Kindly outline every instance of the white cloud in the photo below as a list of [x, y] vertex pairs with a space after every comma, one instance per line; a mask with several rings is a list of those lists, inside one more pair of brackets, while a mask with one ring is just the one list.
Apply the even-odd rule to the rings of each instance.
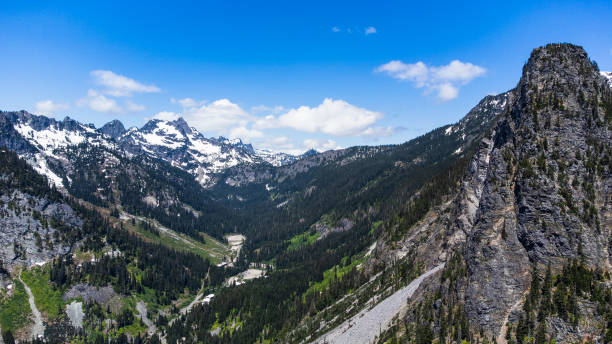
[[251, 112], [255, 114], [262, 113], [273, 114], [277, 114], [282, 112], [286, 109], [282, 106], [277, 106], [271, 107], [263, 105], [259, 105], [251, 108]]
[[371, 26], [365, 29], [365, 35], [368, 35], [377, 33], [377, 29], [375, 27]]
[[297, 143], [291, 138], [285, 135], [279, 136], [272, 136], [266, 135], [261, 139], [256, 141], [254, 144], [258, 149], [268, 150], [274, 152], [282, 152], [297, 155], [302, 154], [310, 149], [314, 149], [318, 151], [326, 151], [332, 149], [338, 149], [342, 148], [332, 139], [317, 139], [309, 138]]
[[338, 32], [342, 31], [341, 30], [339, 27], [335, 26], [333, 28], [332, 26], [332, 31], [337, 33]]
[[70, 108], [71, 107], [67, 104], [56, 103], [51, 100], [44, 100], [37, 102], [35, 105], [35, 113], [45, 115], [53, 115], [57, 112], [66, 110]]
[[181, 116], [191, 125], [196, 128], [206, 136], [215, 136], [219, 135], [232, 138], [239, 138], [246, 142], [252, 143], [258, 148], [278, 152], [284, 152], [292, 154], [300, 154], [308, 149], [313, 148], [321, 151], [340, 148], [333, 138], [298, 139], [290, 133], [303, 132], [339, 136], [366, 136], [375, 138], [394, 134], [393, 128], [376, 126], [376, 122], [384, 117], [382, 113], [358, 107], [342, 100], [325, 99], [321, 104], [315, 107], [303, 106], [292, 109], [286, 109], [280, 105], [271, 107], [262, 105], [252, 107], [249, 112], [227, 99], [221, 99], [211, 102], [202, 103], [189, 98], [178, 100], [171, 100], [172, 103], [186, 105], [180, 113], [166, 111], [156, 114], [154, 118], [166, 120], [174, 120]]
[[303, 143], [305, 148], [310, 149], [314, 149], [321, 152], [323, 151], [339, 149], [342, 147], [338, 146], [336, 142], [330, 139], [323, 140], [311, 139], [306, 139]]
[[416, 82], [418, 88], [424, 86], [429, 76], [429, 69], [423, 62], [419, 62], [412, 64], [406, 64], [398, 60], [394, 60], [380, 66], [376, 70], [379, 72], [384, 72], [394, 78], [402, 80], [410, 80]]
[[464, 63], [458, 60], [453, 60], [451, 63], [445, 66], [437, 67], [432, 67], [431, 69], [437, 79], [451, 81], [458, 81], [463, 83], [467, 83], [477, 77], [484, 75], [486, 71], [483, 67], [477, 66], [470, 63]]
[[87, 96], [77, 101], [77, 106], [87, 106], [91, 109], [98, 112], [111, 112], [116, 113], [124, 111], [117, 103], [114, 99], [107, 97], [96, 90], [90, 89], [87, 94]]
[[94, 77], [94, 81], [98, 84], [105, 87], [104, 93], [117, 97], [130, 96], [135, 93], [154, 93], [162, 91], [157, 86], [153, 85], [146, 85], [125, 76], [117, 74], [111, 71], [105, 70], [96, 70], [89, 73]]
[[173, 121], [178, 119], [179, 118], [179, 114], [173, 112], [165, 111], [161, 111], [163, 112], [159, 112], [152, 118], [168, 121]]
[[228, 135], [232, 129], [240, 127], [246, 127], [252, 119], [252, 116], [242, 109], [241, 107], [227, 99], [220, 99], [213, 102], [199, 106], [196, 106], [184, 109], [183, 116], [189, 123], [203, 132], [216, 132], [224, 135]]
[[382, 113], [372, 111], [352, 105], [345, 101], [326, 98], [319, 106], [315, 107], [302, 106], [296, 109], [292, 109], [278, 117], [271, 116], [271, 115], [258, 119], [254, 126], [256, 129], [275, 128], [283, 127], [311, 133], [317, 132], [339, 136], [358, 136], [363, 135], [367, 130], [371, 129], [370, 126], [383, 117]]
[[131, 112], [141, 112], [145, 110], [146, 108], [145, 106], [141, 104], [137, 104], [132, 102], [128, 100], [127, 102], [126, 100], [126, 109]]
[[282, 152], [290, 154], [297, 155], [301, 154], [308, 149], [303, 147], [298, 147], [292, 139], [287, 136], [273, 136], [267, 135], [262, 138], [258, 140], [253, 144], [259, 149], [268, 150], [274, 152]]
[[424, 87], [431, 91], [436, 91], [438, 98], [442, 101], [448, 101], [457, 98], [459, 90], [459, 86], [467, 84], [475, 78], [482, 76], [486, 73], [486, 69], [468, 62], [466, 63], [456, 60], [451, 61], [448, 65], [440, 66], [428, 66], [424, 63], [420, 61], [413, 64], [407, 64], [397, 60], [393, 60], [376, 68], [376, 72], [382, 72], [396, 79], [412, 81], [418, 89]]
[[171, 103], [175, 104], [179, 104], [184, 108], [186, 108], [198, 106], [205, 104], [206, 102], [205, 100], [197, 101], [192, 98], [186, 97], [188, 98], [180, 99], [171, 98]]
[[231, 138], [239, 138], [243, 140], [245, 142], [252, 142], [253, 139], [260, 138], [264, 137], [264, 133], [260, 131], [253, 129], [248, 129], [248, 128], [244, 126], [239, 126], [241, 127], [232, 128], [230, 131], [228, 136]]
[[449, 101], [458, 97], [458, 88], [454, 86], [450, 83], [443, 83], [435, 86], [438, 92], [438, 98], [443, 101]]
[[377, 138], [377, 137], [390, 136], [394, 134], [396, 130], [395, 131], [392, 127], [388, 126], [389, 127], [370, 127], [365, 130], [360, 134], [363, 136], [367, 136]]

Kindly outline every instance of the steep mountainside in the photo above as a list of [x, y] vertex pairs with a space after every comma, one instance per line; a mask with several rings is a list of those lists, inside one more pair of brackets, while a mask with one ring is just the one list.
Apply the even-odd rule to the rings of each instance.
[[[417, 331], [416, 337], [438, 337], [444, 342], [457, 339], [496, 338], [498, 342], [524, 342], [526, 337], [556, 338], [557, 342], [572, 342], [587, 338], [603, 342], [611, 318], [605, 311], [611, 304], [609, 283], [601, 281], [611, 271], [612, 243], [611, 165], [612, 149], [612, 91], [582, 48], [566, 44], [552, 44], [535, 50], [524, 68], [522, 76], [503, 115], [480, 145], [457, 192], [398, 241], [393, 240], [398, 229], [393, 223], [386, 224], [390, 236], [374, 251], [375, 259], [388, 261], [413, 248], [429, 268], [451, 258], [437, 285], [424, 290], [414, 303], [406, 318]], [[550, 277], [578, 270], [566, 283], [559, 278], [551, 285]], [[582, 291], [574, 285], [574, 277], [589, 285]], [[459, 326], [461, 317], [465, 317], [463, 334]]]
[[[96, 322], [108, 319], [110, 324], [133, 323], [134, 305], [129, 303], [130, 297], [147, 298], [158, 307], [167, 307], [186, 294], [195, 294], [204, 285], [219, 285], [224, 279], [224, 271], [195, 254], [171, 249], [130, 234], [122, 225], [116, 225], [86, 204], [61, 194], [47, 180], [13, 152], [1, 148], [0, 153], [0, 302], [0, 328], [3, 336], [15, 336], [21, 340], [30, 339], [31, 335], [43, 333], [48, 343], [64, 343], [77, 334], [77, 328], [72, 327], [64, 312], [70, 317], [67, 306], [74, 297], [95, 298], [98, 302], [85, 304], [72, 302], [71, 307], [78, 313], [91, 315], [91, 307], [104, 307], [96, 310]], [[87, 326], [95, 337], [97, 325], [81, 318], [79, 328]], [[31, 313], [40, 317], [32, 327]], [[131, 320], [121, 320], [120, 310]], [[73, 290], [76, 284], [81, 289]], [[41, 316], [45, 323], [39, 322]]]

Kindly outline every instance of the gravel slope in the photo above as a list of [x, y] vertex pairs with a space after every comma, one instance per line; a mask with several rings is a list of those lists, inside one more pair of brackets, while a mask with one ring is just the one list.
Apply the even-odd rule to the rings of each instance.
[[78, 328], [82, 328], [83, 326], [84, 313], [83, 310], [83, 302], [74, 301], [68, 305], [67, 305], [66, 309], [66, 313], [73, 327]]
[[19, 280], [23, 284], [27, 294], [28, 294], [30, 307], [34, 318], [34, 323], [31, 330], [31, 337], [35, 339], [38, 338], [42, 338], [44, 335], [44, 327], [41, 313], [36, 306], [33, 294], [31, 290], [27, 284], [22, 280], [19, 275]]
[[409, 299], [418, 288], [423, 280], [443, 268], [445, 264], [441, 264], [419, 276], [408, 285], [393, 294], [369, 310], [366, 308], [336, 328], [314, 341], [314, 343], [347, 344], [361, 344], [372, 343], [380, 332], [385, 330], [390, 324], [394, 316], [399, 313], [406, 304], [407, 299]]
[[157, 330], [155, 325], [148, 317], [148, 312], [147, 310], [146, 305], [143, 301], [139, 301], [136, 305], [136, 308], [139, 313], [140, 317], [140, 318], [143, 322], [148, 328], [147, 332], [149, 336], [153, 335]]

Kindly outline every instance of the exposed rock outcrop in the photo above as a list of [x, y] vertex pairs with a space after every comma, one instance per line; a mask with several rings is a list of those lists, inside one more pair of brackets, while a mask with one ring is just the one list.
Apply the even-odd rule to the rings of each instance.
[[[534, 50], [523, 70], [523, 75], [516, 88], [508, 93], [506, 105], [500, 110], [497, 121], [481, 141], [467, 169], [461, 185], [448, 201], [432, 210], [421, 222], [411, 228], [400, 242], [387, 240], [378, 244], [372, 261], [388, 263], [412, 250], [417, 252], [416, 257], [428, 267], [434, 266], [447, 259], [452, 251], [460, 255], [466, 270], [453, 285], [456, 301], [461, 303], [473, 332], [503, 341], [507, 322], [515, 322], [517, 310], [529, 288], [535, 266], [542, 272], [549, 266], [558, 273], [571, 259], [581, 260], [588, 268], [611, 272], [612, 186], [611, 165], [612, 149], [612, 89], [582, 48], [569, 44], [551, 44]], [[599, 338], [600, 334], [585, 327], [579, 336], [562, 330], [567, 327], [562, 320], [550, 318], [547, 323], [549, 328], [561, 342], [566, 338]]]

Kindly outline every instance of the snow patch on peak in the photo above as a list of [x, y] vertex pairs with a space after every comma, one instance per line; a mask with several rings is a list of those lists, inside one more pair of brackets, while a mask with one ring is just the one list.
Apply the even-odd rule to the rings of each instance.
[[70, 145], [75, 145], [83, 142], [87, 139], [81, 132], [64, 130], [52, 125], [45, 129], [41, 130], [35, 130], [27, 124], [20, 123], [14, 126], [15, 130], [25, 138], [49, 155], [53, 155], [53, 150]]
[[62, 188], [64, 187], [62, 178], [60, 177], [50, 169], [47, 163], [46, 159], [43, 154], [37, 153], [32, 157], [26, 160], [33, 168], [38, 173], [47, 177], [50, 184], [54, 184], [58, 188]]
[[612, 87], [612, 72], [605, 71], [601, 71], [600, 74], [602, 76], [607, 80], [609, 87]]

